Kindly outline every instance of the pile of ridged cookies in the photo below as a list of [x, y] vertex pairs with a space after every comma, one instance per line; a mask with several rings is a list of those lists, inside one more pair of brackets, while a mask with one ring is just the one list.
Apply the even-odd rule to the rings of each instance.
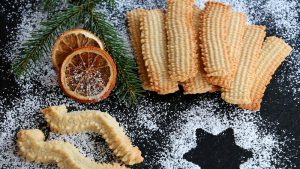
[[194, 0], [168, 0], [167, 3], [166, 15], [162, 9], [145, 10], [143, 9], [135, 9], [129, 12], [127, 16], [130, 35], [135, 56], [138, 66], [140, 78], [144, 89], [157, 92], [159, 94], [168, 94], [179, 90], [178, 85], [182, 85], [185, 94], [195, 94], [208, 92], [221, 91], [222, 93], [221, 97], [228, 103], [235, 104], [242, 108], [256, 111], [259, 110], [264, 92], [274, 73], [281, 63], [291, 52], [292, 48], [281, 39], [273, 36], [265, 38], [266, 34], [264, 26], [256, 25], [247, 25], [246, 21], [246, 17], [244, 13], [232, 11], [230, 6], [222, 3], [209, 1], [205, 3], [205, 9], [201, 10], [194, 6]]

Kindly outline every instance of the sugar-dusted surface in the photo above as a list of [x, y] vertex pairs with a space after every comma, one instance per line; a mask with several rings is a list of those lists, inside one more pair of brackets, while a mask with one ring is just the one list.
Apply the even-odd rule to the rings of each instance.
[[[259, 128], [263, 123], [266, 124], [268, 123], [269, 127], [274, 126], [274, 124], [270, 124], [262, 119], [259, 114], [253, 114], [252, 112], [236, 110], [228, 114], [224, 114], [218, 113], [217, 108], [210, 105], [216, 105], [211, 101], [207, 101], [203, 100], [198, 102], [198, 105], [209, 105], [207, 106], [193, 106], [191, 109], [184, 112], [179, 121], [174, 127], [179, 129], [170, 134], [170, 140], [168, 144], [170, 144], [170, 149], [163, 153], [163, 158], [159, 160], [164, 166], [168, 166], [168, 168], [172, 168], [172, 166], [181, 166], [184, 168], [199, 168], [198, 166], [191, 163], [181, 157], [191, 149], [196, 147], [196, 135], [195, 130], [190, 130], [193, 128], [201, 128], [212, 134], [217, 135], [228, 128], [233, 128], [236, 144], [245, 149], [250, 150], [253, 154], [253, 158], [251, 158], [246, 162], [241, 165], [241, 168], [276, 168], [275, 166], [283, 163], [288, 164], [291, 162], [287, 159], [282, 159], [282, 153], [281, 146], [285, 146], [285, 142], [280, 142], [277, 137], [272, 132], [268, 132], [264, 130], [260, 130]], [[276, 149], [276, 151], [272, 150]]]
[[[149, 94], [141, 100], [136, 110], [127, 109], [113, 98], [99, 104], [87, 105], [79, 104], [66, 97], [58, 86], [57, 76], [52, 68], [50, 57], [46, 56], [36, 68], [32, 75], [32, 79], [26, 78], [14, 82], [13, 78], [7, 71], [8, 65], [15, 58], [14, 54], [21, 41], [29, 37], [29, 32], [39, 26], [41, 19], [47, 15], [37, 10], [36, 5], [24, 0], [13, 1], [5, 0], [0, 5], [0, 12], [7, 22], [5, 26], [7, 37], [1, 40], [1, 60], [4, 63], [0, 65], [1, 83], [7, 83], [0, 91], [0, 168], [55, 168], [55, 166], [26, 163], [17, 155], [15, 143], [15, 134], [19, 129], [38, 128], [42, 129], [49, 139], [58, 139], [71, 142], [83, 153], [88, 157], [100, 161], [112, 161], [114, 158], [102, 139], [94, 134], [58, 135], [50, 132], [39, 110], [50, 105], [66, 104], [71, 110], [96, 109], [108, 112], [117, 118], [124, 127], [128, 134], [141, 149], [145, 157], [145, 163], [135, 168], [200, 168], [184, 159], [181, 156], [196, 145], [195, 129], [201, 128], [213, 134], [217, 134], [230, 127], [234, 129], [236, 143], [240, 146], [253, 152], [253, 157], [241, 165], [241, 169], [276, 168], [296, 168], [294, 161], [298, 154], [297, 149], [293, 149], [299, 138], [300, 133], [293, 130], [297, 124], [297, 116], [292, 116], [300, 107], [300, 75], [299, 38], [300, 32], [298, 10], [300, 9], [297, 0], [276, 0], [256, 1], [240, 0], [232, 2], [228, 0], [221, 0], [233, 4], [233, 9], [245, 12], [248, 16], [248, 23], [267, 25], [267, 34], [279, 36], [287, 41], [294, 49], [293, 54], [287, 59], [276, 73], [267, 91], [264, 99], [262, 111], [256, 114], [240, 110], [226, 104], [219, 99], [219, 94], [208, 94], [192, 96], [183, 96], [179, 93], [169, 96], [159, 97], [153, 94]], [[150, 0], [136, 1], [118, 0], [115, 10], [109, 10], [99, 4], [99, 10], [103, 11], [117, 28], [128, 42], [127, 30], [125, 22], [125, 12], [135, 8], [144, 8], [148, 9], [165, 7], [165, 1]], [[196, 1], [197, 6], [204, 7], [204, 1]], [[16, 22], [16, 26], [9, 25]]]

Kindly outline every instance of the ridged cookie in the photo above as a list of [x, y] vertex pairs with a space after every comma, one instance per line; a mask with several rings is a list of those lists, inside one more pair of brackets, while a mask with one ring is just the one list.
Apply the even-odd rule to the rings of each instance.
[[200, 41], [202, 54], [202, 58], [204, 66], [204, 70], [206, 71], [208, 78], [209, 83], [222, 87], [228, 87], [228, 84], [226, 80], [232, 71], [231, 66], [231, 62], [228, 51], [228, 40], [227, 42], [228, 34], [229, 18], [230, 10], [230, 6], [222, 3], [209, 1], [204, 4], [206, 5], [204, 10], [201, 14], [201, 18], [200, 37]]
[[144, 90], [154, 91], [152, 90], [154, 90], [150, 84], [150, 80], [147, 73], [147, 69], [143, 58], [142, 49], [141, 36], [140, 23], [140, 19], [145, 10], [141, 9], [136, 9], [127, 13], [127, 17], [129, 33], [131, 41], [132, 46], [134, 51], [134, 55], [137, 63], [139, 76], [142, 83], [142, 86]]
[[223, 88], [221, 97], [227, 102], [233, 104], [248, 104], [252, 102], [250, 96], [252, 84], [255, 77], [255, 71], [258, 64], [258, 61], [262, 47], [263, 42], [266, 34], [264, 26], [250, 25], [252, 26], [247, 26], [245, 34], [243, 40], [243, 46], [241, 54], [239, 59], [237, 72], [229, 88]]
[[273, 74], [274, 74], [276, 70], [284, 60], [291, 52], [292, 48], [281, 39], [274, 36], [267, 38], [263, 45], [262, 51], [260, 56], [258, 65], [255, 71], [254, 81], [251, 90], [251, 104], [243, 104], [239, 105], [240, 108], [247, 109], [255, 111], [259, 111], [261, 106], [262, 99], [267, 85], [269, 84]]
[[228, 55], [231, 67], [231, 72], [230, 70], [229, 75], [224, 78], [213, 77], [209, 79], [212, 84], [218, 84], [221, 86], [226, 87], [224, 88], [229, 87], [236, 73], [239, 59], [243, 44], [243, 38], [246, 28], [246, 16], [244, 13], [240, 12], [236, 12], [230, 11], [228, 16], [229, 18], [228, 33], [227, 37]]
[[209, 92], [212, 92], [216, 90], [216, 87], [208, 83], [208, 79], [204, 70], [203, 61], [202, 63], [201, 55], [200, 42], [199, 35], [200, 19], [201, 21], [200, 14], [201, 16], [201, 11], [198, 7], [194, 7], [193, 14], [193, 23], [195, 35], [196, 43], [196, 48], [198, 59], [198, 65], [199, 63], [198, 71], [195, 77], [188, 80], [182, 83], [184, 94], [197, 94]]
[[196, 44], [194, 35], [193, 24], [193, 12], [194, 0], [168, 0], [166, 14], [166, 29], [168, 40], [168, 67], [170, 76], [173, 81], [183, 82], [191, 78], [195, 77], [198, 70], [197, 64]]
[[63, 106], [52, 106], [48, 108], [41, 110], [44, 116], [52, 131], [59, 133], [71, 133], [90, 132], [94, 132], [100, 134], [105, 140], [109, 147], [118, 158], [127, 165], [131, 165], [143, 162], [143, 157], [141, 156], [141, 152], [138, 147], [133, 146], [129, 138], [125, 133], [116, 120], [107, 113], [92, 110], [80, 111], [69, 113], [67, 113], [66, 106], [62, 105]]
[[18, 132], [17, 137], [17, 144], [19, 151], [20, 155], [24, 157], [27, 161], [31, 162], [44, 163], [56, 163], [60, 169], [126, 169], [126, 167], [116, 163], [113, 164], [97, 163], [85, 157], [80, 153], [78, 149], [71, 144], [70, 143], [56, 140], [46, 141], [43, 132], [37, 129], [33, 129], [29, 130], [22, 130]]
[[141, 33], [142, 51], [143, 57], [147, 71], [148, 76], [150, 80], [150, 84], [153, 89], [159, 94], [167, 94], [176, 92], [179, 89], [177, 81], [174, 81], [170, 78], [168, 70], [167, 51], [167, 39], [165, 31], [164, 14], [162, 10], [158, 9], [150, 10], [145, 11], [143, 15], [140, 19], [141, 27]]

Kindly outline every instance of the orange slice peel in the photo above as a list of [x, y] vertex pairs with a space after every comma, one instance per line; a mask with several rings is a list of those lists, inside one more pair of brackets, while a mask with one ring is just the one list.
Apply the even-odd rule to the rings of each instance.
[[115, 85], [117, 75], [116, 66], [111, 57], [103, 50], [99, 48], [93, 47], [81, 47], [72, 52], [69, 56], [66, 57], [61, 66], [59, 74], [59, 79], [62, 90], [70, 97], [82, 103], [93, 103], [98, 102], [108, 97]]
[[77, 29], [72, 29], [64, 32], [58, 37], [52, 49], [52, 56], [51, 54], [53, 66], [58, 72], [59, 70], [61, 65], [66, 57], [78, 48], [88, 46], [92, 46], [104, 49], [104, 46], [101, 40], [95, 35], [87, 30], [76, 28]]

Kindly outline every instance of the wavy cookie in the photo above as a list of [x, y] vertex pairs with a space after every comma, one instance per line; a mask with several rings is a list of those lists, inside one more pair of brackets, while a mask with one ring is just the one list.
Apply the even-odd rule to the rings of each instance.
[[229, 21], [228, 38], [227, 38], [229, 50], [228, 50], [232, 65], [231, 66], [232, 70], [228, 80], [230, 86], [230, 81], [232, 81], [236, 73], [238, 65], [239, 59], [243, 45], [243, 37], [245, 33], [247, 25], [246, 20], [246, 16], [244, 13], [240, 12], [235, 12], [231, 11], [229, 15]]
[[284, 60], [291, 52], [292, 48], [281, 39], [273, 36], [274, 37], [268, 37], [264, 43], [263, 46], [258, 65], [255, 72], [254, 80], [251, 91], [251, 104], [245, 104], [239, 105], [240, 108], [247, 109], [255, 111], [259, 111], [262, 99], [267, 85], [269, 84], [273, 74], [274, 74], [276, 70]]
[[131, 165], [143, 162], [143, 157], [141, 156], [141, 152], [138, 147], [133, 147], [132, 143], [123, 130], [119, 125], [117, 121], [107, 113], [103, 113], [98, 111], [89, 110], [70, 113], [67, 113], [66, 106], [62, 105], [63, 106], [53, 106], [42, 110], [43, 114], [52, 131], [59, 133], [71, 133], [90, 132], [94, 132], [100, 134], [105, 140], [109, 147], [118, 158], [127, 165]]
[[56, 163], [60, 169], [126, 169], [126, 167], [116, 163], [113, 164], [97, 163], [87, 158], [80, 153], [78, 149], [71, 144], [70, 143], [56, 140], [46, 141], [43, 132], [37, 129], [33, 129], [29, 130], [22, 130], [18, 132], [17, 137], [17, 144], [19, 151], [20, 155], [22, 155], [26, 160], [30, 162], [45, 163]]
[[216, 90], [216, 87], [208, 83], [208, 79], [207, 78], [206, 73], [204, 70], [204, 68], [201, 57], [200, 42], [199, 36], [200, 18], [201, 11], [198, 7], [194, 7], [193, 12], [193, 23], [196, 41], [196, 46], [198, 58], [199, 68], [198, 66], [198, 71], [195, 77], [188, 80], [182, 83], [184, 94], [196, 94], [201, 93], [212, 92]]
[[167, 51], [167, 39], [165, 31], [164, 16], [163, 10], [158, 9], [154, 9], [156, 10], [151, 10], [145, 11], [140, 21], [141, 25], [141, 37], [143, 58], [147, 69], [147, 73], [149, 77], [151, 86], [154, 90], [160, 94], [166, 94], [173, 93], [179, 90], [177, 81], [173, 81], [170, 77], [168, 72]]
[[193, 10], [194, 0], [168, 0], [166, 15], [166, 28], [168, 40], [168, 67], [170, 76], [173, 81], [183, 82], [195, 76], [198, 70], [197, 66], [197, 62], [196, 45], [193, 28]]
[[241, 54], [239, 59], [237, 72], [229, 88], [224, 88], [221, 97], [227, 102], [233, 104], [247, 104], [251, 103], [250, 93], [255, 73], [256, 68], [258, 64], [258, 61], [265, 36], [266, 35], [264, 26], [250, 25], [252, 26], [247, 26], [243, 40], [243, 46]]
[[231, 68], [230, 58], [228, 54], [228, 49], [227, 38], [229, 22], [230, 6], [218, 2], [214, 2], [208, 1], [210, 2], [206, 2], [205, 10], [201, 13], [202, 17], [201, 21], [202, 21], [200, 29], [200, 39], [202, 54], [202, 58], [205, 70], [207, 74], [209, 82], [214, 85], [227, 88], [228, 84], [226, 80], [232, 71]]
[[152, 91], [155, 90], [151, 87], [150, 83], [150, 80], [147, 73], [147, 69], [144, 62], [142, 52], [141, 34], [140, 25], [140, 21], [141, 15], [146, 11], [142, 9], [136, 9], [127, 13], [127, 16], [128, 26], [131, 42], [134, 51], [134, 55], [138, 66], [138, 71], [140, 79], [141, 80], [143, 89], [146, 90]]
[[224, 78], [220, 78], [216, 77], [216, 78], [212, 77], [210, 82], [213, 84], [218, 84], [221, 86], [225, 87], [229, 87], [235, 75], [237, 70], [238, 62], [243, 44], [242, 45], [243, 36], [245, 32], [246, 28], [246, 16], [244, 13], [240, 12], [236, 12], [230, 11], [228, 16], [229, 18], [228, 33], [227, 38], [228, 50], [228, 54], [229, 60], [231, 64], [231, 70], [229, 73], [229, 75]]

